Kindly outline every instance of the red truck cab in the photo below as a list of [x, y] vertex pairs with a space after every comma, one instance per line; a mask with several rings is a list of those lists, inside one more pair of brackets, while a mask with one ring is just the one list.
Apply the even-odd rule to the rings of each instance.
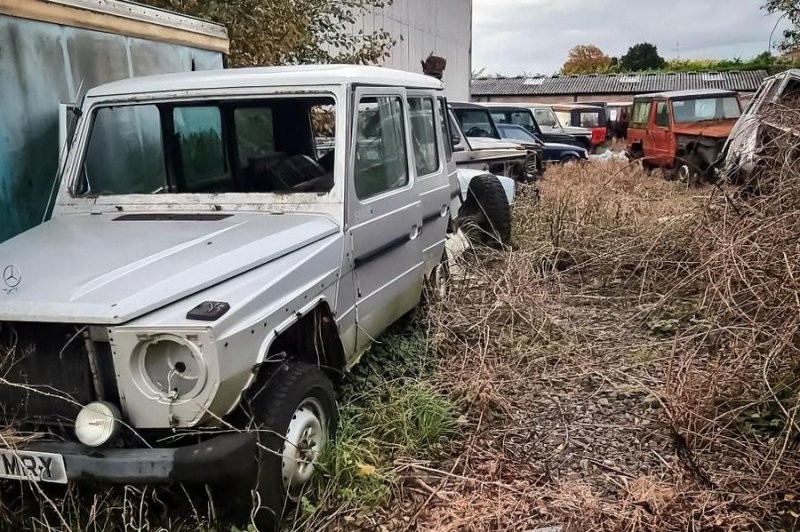
[[590, 129], [592, 133], [591, 140], [591, 147], [596, 148], [606, 143], [607, 139], [607, 119], [605, 107], [598, 106], [575, 104], [557, 104], [552, 107], [562, 126], [573, 127], [579, 127]]
[[677, 169], [687, 165], [694, 172], [709, 174], [742, 110], [738, 94], [732, 91], [718, 90], [694, 90], [658, 93], [635, 96], [627, 137], [627, 148], [632, 157], [642, 159], [646, 166]]

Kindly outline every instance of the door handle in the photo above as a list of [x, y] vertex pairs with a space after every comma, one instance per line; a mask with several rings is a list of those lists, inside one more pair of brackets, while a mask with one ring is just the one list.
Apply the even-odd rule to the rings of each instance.
[[419, 237], [421, 230], [419, 225], [414, 225], [411, 230], [409, 237], [409, 239], [413, 241], [414, 240]]

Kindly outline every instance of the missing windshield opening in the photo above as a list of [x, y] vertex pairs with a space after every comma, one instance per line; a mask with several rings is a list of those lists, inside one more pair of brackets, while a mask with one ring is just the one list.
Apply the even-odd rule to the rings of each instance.
[[101, 107], [94, 112], [92, 127], [81, 175], [74, 192], [77, 196], [93, 197], [113, 195], [204, 194], [235, 193], [328, 193], [334, 186], [335, 103], [332, 97], [282, 97], [259, 100], [181, 102]]

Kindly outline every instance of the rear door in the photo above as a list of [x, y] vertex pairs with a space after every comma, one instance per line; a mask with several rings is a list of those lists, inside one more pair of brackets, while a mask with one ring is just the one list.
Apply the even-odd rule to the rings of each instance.
[[408, 111], [403, 88], [356, 88], [354, 92], [351, 165], [348, 182], [348, 227], [352, 244], [356, 283], [357, 352], [363, 352], [384, 329], [418, 304], [421, 295], [424, 272], [423, 251], [420, 238], [423, 222], [421, 203], [415, 186], [415, 168], [410, 152], [411, 141], [408, 123]]
[[451, 198], [451, 188], [440, 126], [439, 110], [442, 104], [431, 93], [409, 91], [407, 95], [409, 111], [412, 152], [416, 177], [415, 185], [421, 204], [423, 223], [420, 239], [422, 249], [426, 275], [430, 274], [441, 259], [444, 250]]

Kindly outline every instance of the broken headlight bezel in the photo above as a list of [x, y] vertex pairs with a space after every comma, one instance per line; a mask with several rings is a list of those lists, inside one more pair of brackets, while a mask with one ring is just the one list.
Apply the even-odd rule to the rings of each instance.
[[201, 394], [206, 386], [209, 374], [207, 361], [198, 344], [178, 335], [164, 333], [141, 337], [131, 355], [131, 373], [141, 391], [150, 397], [154, 396], [163, 402], [180, 403], [193, 400]]

